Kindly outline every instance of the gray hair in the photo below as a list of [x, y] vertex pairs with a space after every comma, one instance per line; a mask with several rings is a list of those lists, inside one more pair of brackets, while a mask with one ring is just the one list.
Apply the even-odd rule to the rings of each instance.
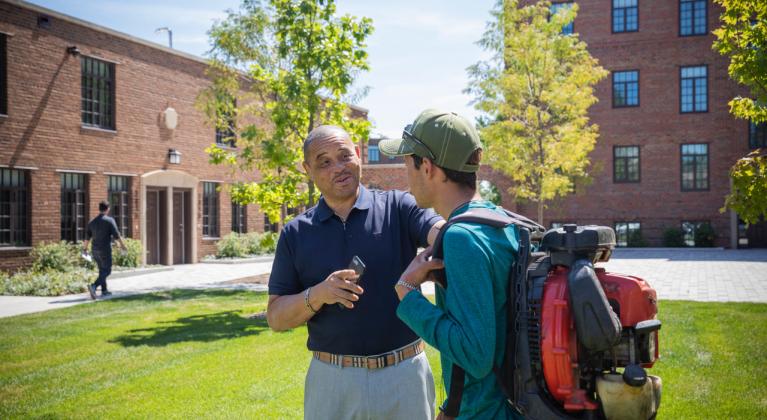
[[304, 161], [308, 161], [308, 153], [311, 143], [316, 140], [336, 137], [351, 140], [351, 138], [348, 132], [339, 126], [331, 125], [322, 125], [313, 129], [306, 138], [303, 144]]

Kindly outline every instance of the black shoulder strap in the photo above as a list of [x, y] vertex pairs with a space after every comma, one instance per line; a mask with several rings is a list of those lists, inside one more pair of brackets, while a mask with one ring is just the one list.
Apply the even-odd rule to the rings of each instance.
[[[504, 215], [492, 210], [491, 209], [472, 209], [448, 220], [446, 224], [442, 227], [434, 243], [433, 256], [440, 259], [444, 258], [443, 239], [444, 234], [451, 225], [460, 222], [480, 223], [497, 228], [503, 228], [511, 224], [515, 224], [526, 229], [522, 229], [527, 233], [527, 229], [541, 232], [546, 231], [542, 226], [525, 217], [504, 209]], [[459, 414], [465, 379], [465, 370], [456, 364], [452, 364], [451, 381], [448, 397], [440, 409], [446, 416], [456, 418]], [[447, 289], [447, 279], [444, 269], [434, 272], [435, 282]], [[512, 280], [515, 276], [516, 267], [512, 267], [510, 274], [510, 287], [515, 287]], [[511, 309], [515, 306], [511, 300], [508, 304], [510, 308], [510, 313], [517, 313]], [[529, 252], [526, 244], [520, 248], [520, 252]], [[502, 390], [509, 396], [509, 391], [502, 385]], [[529, 242], [529, 234], [524, 236]], [[508, 319], [515, 324], [515, 319]], [[499, 383], [503, 384], [499, 377]]]

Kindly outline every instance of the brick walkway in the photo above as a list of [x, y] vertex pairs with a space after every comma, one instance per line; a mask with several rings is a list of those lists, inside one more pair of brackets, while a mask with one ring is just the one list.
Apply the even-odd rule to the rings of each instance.
[[767, 249], [738, 250], [660, 249], [635, 249], [623, 250], [619, 249], [604, 266], [608, 271], [638, 276], [646, 280], [656, 289], [659, 299], [668, 300], [718, 301], [758, 302], [767, 303]]

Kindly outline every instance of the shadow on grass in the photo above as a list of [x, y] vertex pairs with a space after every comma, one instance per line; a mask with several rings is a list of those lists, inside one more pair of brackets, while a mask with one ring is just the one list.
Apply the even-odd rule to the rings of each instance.
[[171, 344], [183, 342], [210, 342], [218, 340], [239, 338], [258, 334], [269, 328], [264, 318], [245, 318], [237, 311], [222, 312], [184, 317], [172, 321], [162, 322], [155, 327], [130, 330], [129, 333], [115, 338], [109, 341], [126, 347], [139, 346], [165, 346]]
[[222, 289], [175, 289], [147, 293], [115, 298], [103, 301], [116, 303], [127, 302], [137, 302], [146, 303], [196, 299], [211, 298], [219, 298], [236, 297], [248, 295], [256, 295], [265, 294], [265, 292], [257, 292], [240, 290]]

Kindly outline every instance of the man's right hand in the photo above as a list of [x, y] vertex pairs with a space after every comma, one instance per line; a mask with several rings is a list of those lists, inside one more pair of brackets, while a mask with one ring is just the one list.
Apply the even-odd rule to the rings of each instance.
[[359, 300], [359, 295], [364, 292], [362, 288], [355, 283], [359, 278], [353, 270], [349, 269], [332, 272], [324, 281], [312, 287], [310, 292], [309, 299], [311, 306], [317, 310], [324, 304], [328, 304], [339, 303], [349, 309], [353, 308], [356, 301]]

